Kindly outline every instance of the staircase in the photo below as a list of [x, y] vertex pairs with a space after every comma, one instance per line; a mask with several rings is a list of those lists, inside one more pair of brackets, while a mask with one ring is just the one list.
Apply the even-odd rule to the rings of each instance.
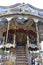
[[24, 47], [25, 46], [17, 46], [16, 49], [16, 65], [28, 65], [28, 61], [26, 55], [26, 51]]

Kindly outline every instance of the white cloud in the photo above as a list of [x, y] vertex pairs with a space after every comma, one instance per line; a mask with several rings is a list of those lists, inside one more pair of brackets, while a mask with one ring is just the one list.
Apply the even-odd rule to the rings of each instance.
[[12, 5], [18, 3], [24, 3], [22, 2], [32, 4], [34, 6], [38, 8], [39, 8], [43, 9], [43, 0], [0, 0], [0, 6], [7, 6]]

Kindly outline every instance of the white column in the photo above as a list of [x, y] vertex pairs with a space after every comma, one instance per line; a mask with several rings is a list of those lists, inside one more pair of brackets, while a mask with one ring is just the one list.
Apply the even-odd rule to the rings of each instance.
[[3, 37], [3, 46], [4, 48], [5, 38], [5, 37]]
[[36, 26], [37, 36], [37, 44], [38, 48], [40, 48], [39, 41], [39, 36], [37, 24], [36, 22]]
[[29, 38], [27, 34], [27, 47], [29, 47]]
[[13, 46], [15, 49], [16, 45], [16, 35], [14, 34]]
[[6, 36], [6, 42], [7, 44], [8, 34], [9, 26], [10, 22], [8, 21], [7, 33]]
[[35, 23], [36, 21], [36, 26], [37, 38], [37, 47], [40, 49], [39, 37], [38, 26], [37, 25], [38, 19], [34, 19]]
[[8, 37], [8, 33], [10, 22], [11, 18], [7, 18], [8, 22], [7, 30], [6, 39], [6, 44], [7, 42]]

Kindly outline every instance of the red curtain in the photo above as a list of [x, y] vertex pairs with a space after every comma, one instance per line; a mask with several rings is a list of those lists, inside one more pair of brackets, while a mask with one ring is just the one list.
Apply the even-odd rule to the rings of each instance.
[[36, 36], [36, 33], [31, 30], [30, 31], [29, 29], [28, 34], [31, 38], [31, 36]]
[[[31, 30], [27, 31], [29, 30], [19, 29], [17, 30], [16, 31], [17, 32], [23, 32], [27, 34], [29, 35], [27, 36], [36, 36], [36, 33]], [[15, 34], [15, 30], [11, 29], [7, 32], [9, 32], [9, 34], [14, 34], [14, 32]], [[3, 32], [3, 36], [7, 35], [6, 34], [6, 32]]]
[[[15, 33], [15, 30], [11, 29], [7, 32], [12, 35], [13, 34]], [[7, 31], [5, 31], [4, 33], [3, 31], [3, 36], [6, 36]]]
[[15, 31], [18, 32], [22, 32], [26, 33], [27, 30], [22, 29], [18, 29], [18, 30]]

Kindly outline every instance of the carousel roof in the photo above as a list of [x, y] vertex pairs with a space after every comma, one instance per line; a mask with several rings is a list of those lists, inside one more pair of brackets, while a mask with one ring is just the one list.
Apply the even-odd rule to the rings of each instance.
[[[24, 14], [28, 14], [36, 16], [41, 17], [43, 18], [43, 9], [40, 9], [33, 6], [29, 4], [22, 3], [18, 3], [10, 6], [0, 6], [0, 16], [6, 15], [13, 14], [21, 14], [19, 15]], [[28, 21], [28, 17], [27, 19], [22, 18], [20, 19], [18, 18], [15, 20], [19, 23], [23, 23]], [[7, 18], [1, 18], [0, 21], [1, 25], [2, 24], [8, 22]], [[40, 22], [38, 22], [39, 23], [40, 25]], [[43, 23], [42, 21], [41, 24], [42, 23]], [[6, 17], [7, 16], [5, 16], [5, 17]], [[2, 23], [2, 22], [3, 22], [4, 23]]]
[[8, 15], [6, 14], [17, 13], [22, 13], [31, 14], [39, 16], [43, 16], [43, 9], [40, 9], [33, 6], [29, 4], [21, 3], [23, 4], [20, 3], [15, 4], [10, 6], [0, 6], [0, 15], [4, 14]]

